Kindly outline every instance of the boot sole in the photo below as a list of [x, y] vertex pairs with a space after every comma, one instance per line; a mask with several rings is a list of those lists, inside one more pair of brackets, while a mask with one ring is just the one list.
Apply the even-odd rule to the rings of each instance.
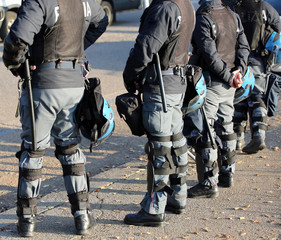
[[131, 222], [125, 219], [124, 218], [124, 222], [129, 225], [142, 226], [146, 226], [157, 227], [161, 227], [163, 224], [163, 222], [143, 222], [139, 223], [135, 222]]

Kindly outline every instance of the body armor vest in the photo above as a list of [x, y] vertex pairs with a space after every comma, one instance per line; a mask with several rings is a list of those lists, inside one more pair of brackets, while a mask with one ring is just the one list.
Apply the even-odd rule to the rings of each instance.
[[[166, 70], [171, 67], [179, 66], [183, 66], [188, 63], [188, 59], [189, 43], [190, 43], [195, 23], [195, 18], [193, 6], [189, 0], [169, 0], [176, 4], [179, 8], [181, 13], [181, 23], [179, 28], [177, 32], [172, 35], [163, 45], [159, 51], [159, 56], [161, 60], [161, 69]], [[144, 21], [146, 14], [144, 11], [141, 21]], [[157, 0], [154, 2], [152, 2], [151, 6], [158, 3]]]
[[161, 61], [161, 69], [165, 70], [172, 67], [179, 66], [183, 66], [188, 63], [188, 59], [189, 43], [190, 43], [195, 23], [195, 19], [194, 10], [192, 5], [190, 1], [176, 0], [172, 0], [179, 8], [181, 12], [181, 23], [179, 28], [177, 32], [172, 35], [164, 44], [160, 50], [159, 54]]
[[215, 8], [210, 11], [208, 15], [212, 20], [215, 25], [215, 40], [218, 53], [221, 59], [226, 63], [227, 63], [228, 68], [231, 69], [236, 66], [235, 65], [236, 52], [237, 38], [237, 26], [233, 16], [229, 9], [225, 7], [221, 8]]
[[39, 34], [35, 36], [34, 43], [31, 47], [31, 64], [39, 65], [40, 64], [60, 60], [72, 61], [84, 58], [85, 55], [83, 41], [84, 43], [84, 15], [82, 1], [80, 0], [58, 0], [59, 10], [59, 16], [57, 21], [55, 25], [49, 28], [46, 27], [41, 30]]
[[234, 11], [238, 13], [241, 19], [244, 29], [245, 34], [249, 43], [251, 50], [251, 51], [255, 50], [260, 46], [262, 37], [264, 33], [265, 23], [264, 25], [262, 10], [262, 1], [260, 0], [243, 0], [238, 3], [238, 4], [234, 6]]

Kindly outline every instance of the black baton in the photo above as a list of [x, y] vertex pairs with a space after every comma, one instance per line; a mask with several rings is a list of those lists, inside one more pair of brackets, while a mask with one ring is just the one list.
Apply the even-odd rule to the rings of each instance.
[[159, 84], [160, 88], [161, 96], [163, 108], [163, 110], [166, 114], [167, 111], [167, 107], [166, 102], [165, 90], [162, 76], [161, 66], [160, 63], [160, 59], [158, 53], [156, 53], [155, 56], [155, 60], [156, 68], [159, 80]]
[[216, 149], [216, 145], [214, 139], [209, 125], [207, 116], [205, 110], [204, 106], [203, 104], [201, 108], [200, 108], [203, 115], [203, 119], [204, 118], [207, 129], [208, 134], [210, 139], [212, 148], [215, 149]]
[[24, 65], [25, 75], [25, 79], [24, 79], [29, 99], [30, 121], [31, 127], [32, 145], [32, 150], [35, 151], [37, 150], [36, 135], [35, 126], [35, 122], [34, 107], [32, 91], [31, 82], [30, 67], [28, 58], [27, 56]]

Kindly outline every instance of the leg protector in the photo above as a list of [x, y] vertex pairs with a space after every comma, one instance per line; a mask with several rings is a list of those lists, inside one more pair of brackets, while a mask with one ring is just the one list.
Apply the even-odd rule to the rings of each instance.
[[267, 110], [265, 105], [262, 99], [258, 97], [252, 97], [253, 105], [250, 112], [250, 122], [252, 135], [252, 139], [254, 137], [260, 137], [263, 139], [265, 139], [265, 133], [267, 129], [268, 125], [267, 122]]
[[86, 191], [82, 191], [80, 192], [79, 192], [68, 195], [69, 201], [71, 205], [71, 213], [74, 215], [75, 212], [78, 211], [85, 210], [90, 210], [90, 205], [88, 199], [88, 192]]
[[221, 166], [220, 169], [221, 172], [230, 172], [234, 173], [235, 169], [234, 167], [236, 160], [236, 150], [232, 151], [221, 149], [219, 151], [219, 159], [218, 157]]
[[235, 109], [233, 118], [234, 130], [236, 133], [239, 132], [245, 132], [246, 128], [246, 124], [248, 119], [248, 103], [247, 99], [246, 99], [241, 102], [234, 105], [234, 107]]
[[17, 194], [17, 214], [19, 217], [23, 217], [23, 215], [35, 215], [37, 212], [37, 197], [38, 197], [41, 184], [42, 169], [42, 165], [43, 157], [45, 151], [37, 151], [32, 153], [23, 147], [22, 143], [22, 148], [16, 155], [19, 160], [19, 176]]
[[196, 151], [196, 167], [198, 182], [201, 183], [204, 181], [204, 163], [200, 153], [197, 153]]
[[17, 197], [17, 210], [16, 212], [18, 217], [23, 217], [24, 215], [28, 215], [35, 216], [37, 213], [37, 197], [35, 198], [25, 198]]
[[[148, 141], [145, 146], [145, 150], [148, 155], [147, 174], [147, 190], [149, 194], [152, 194], [152, 192], [159, 192], [164, 191], [171, 195], [173, 194], [173, 190], [164, 182], [160, 180], [156, 184], [155, 179], [155, 175], [169, 175], [171, 171], [171, 169], [174, 169], [174, 164], [172, 160], [171, 153], [171, 148], [168, 148], [163, 146], [159, 149], [154, 149], [154, 144], [150, 141]], [[157, 156], [165, 156], [165, 158], [169, 160], [164, 162], [161, 167], [157, 168], [155, 168], [154, 164], [156, 155]]]
[[[197, 147], [196, 150], [196, 154], [199, 154], [201, 158], [202, 160], [202, 165], [204, 166], [198, 166], [198, 168], [200, 171], [200, 180], [198, 181], [201, 181], [203, 185], [214, 186], [212, 185], [217, 185], [218, 179], [218, 174], [217, 155], [217, 149], [209, 148], [204, 148], [202, 149]], [[198, 162], [199, 160], [200, 158], [198, 158]]]

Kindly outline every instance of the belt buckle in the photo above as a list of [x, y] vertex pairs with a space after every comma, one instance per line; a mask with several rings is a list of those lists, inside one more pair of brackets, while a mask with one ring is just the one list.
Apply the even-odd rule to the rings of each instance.
[[177, 66], [173, 68], [173, 74], [178, 76], [182, 73], [180, 73], [181, 70], [179, 66]]

